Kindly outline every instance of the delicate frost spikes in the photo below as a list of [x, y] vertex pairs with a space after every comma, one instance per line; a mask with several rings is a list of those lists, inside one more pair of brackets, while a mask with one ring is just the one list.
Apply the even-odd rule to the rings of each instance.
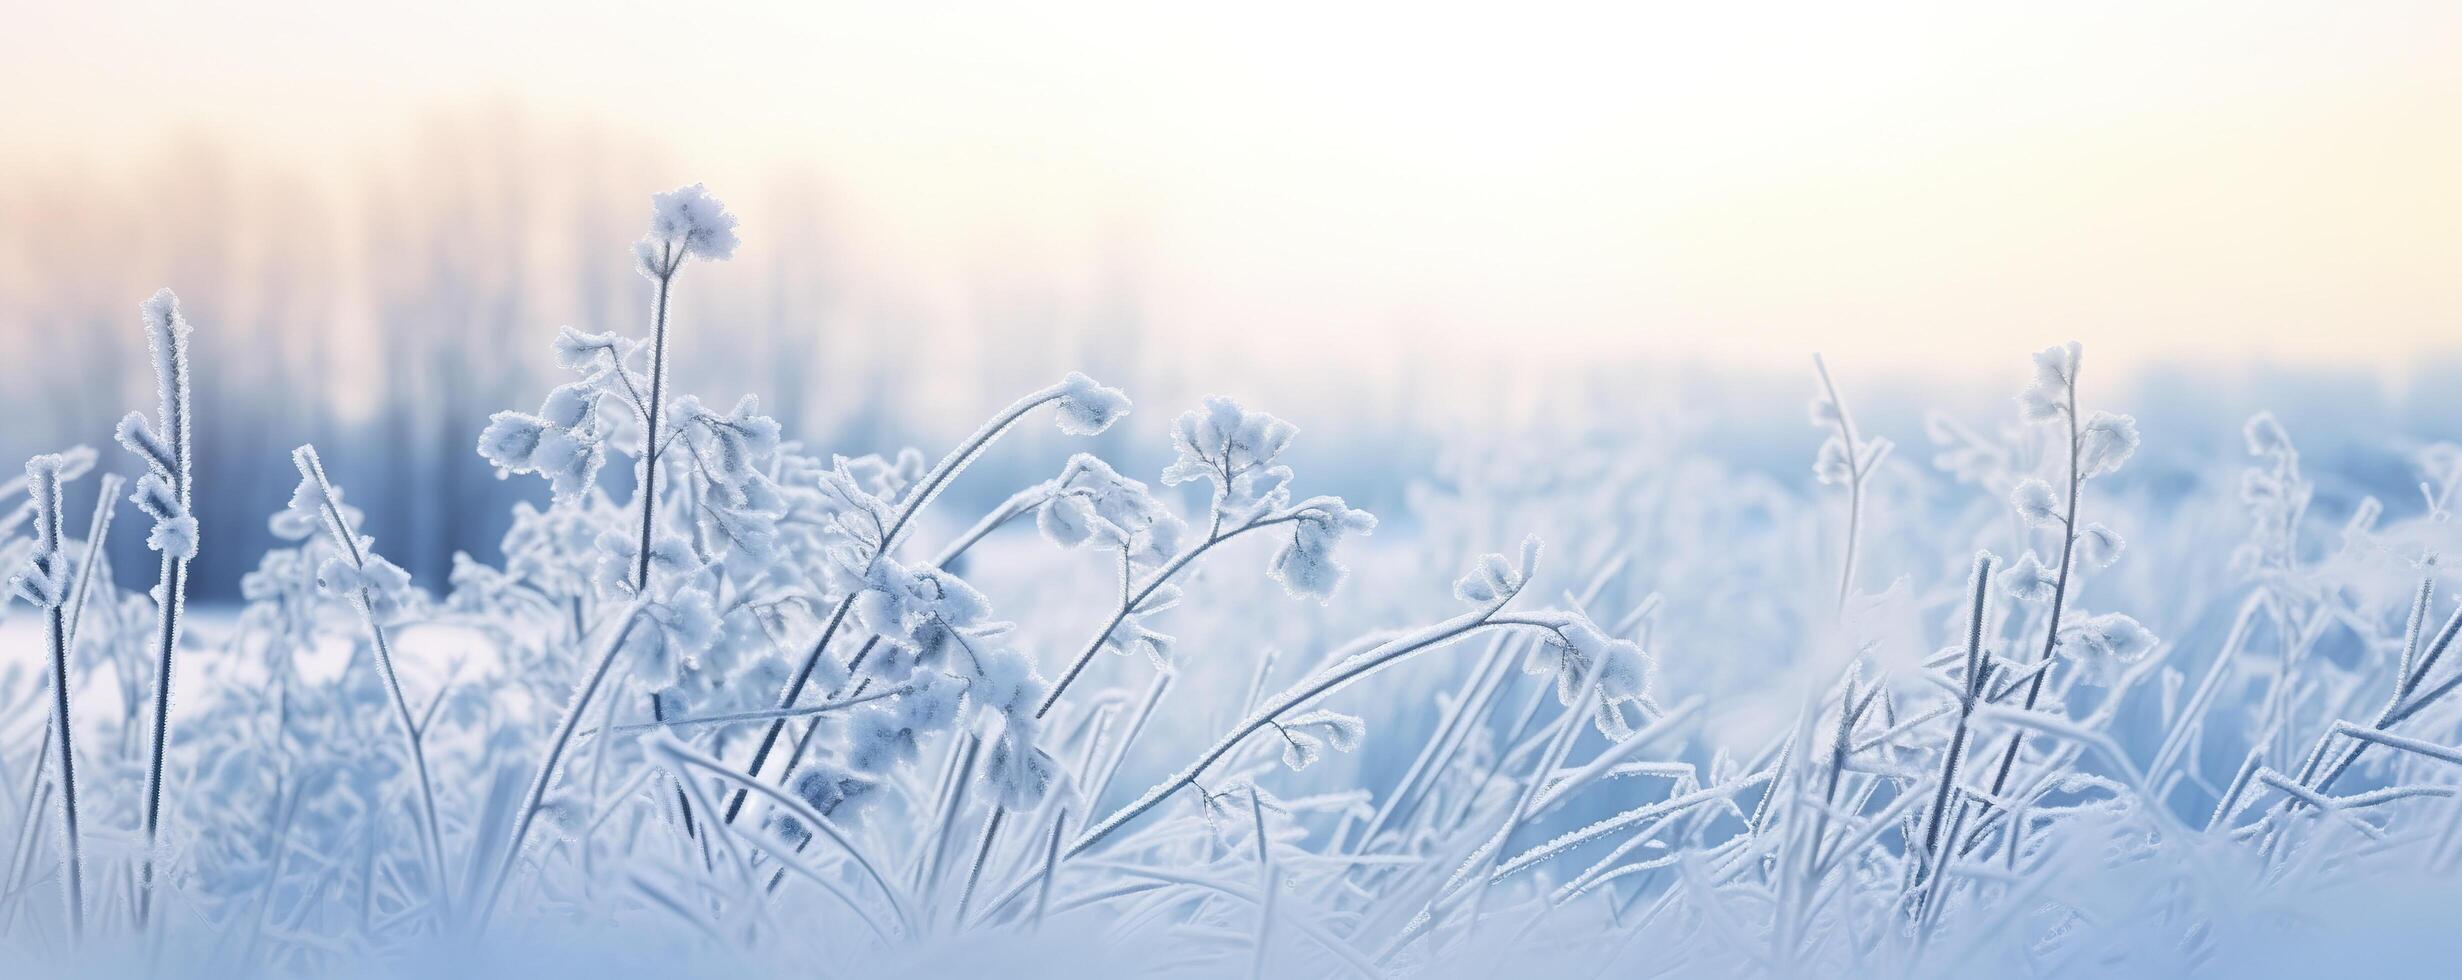
[[146, 465], [148, 472], [136, 482], [131, 500], [157, 522], [147, 539], [149, 547], [182, 562], [195, 556], [198, 544], [197, 524], [192, 515], [189, 372], [189, 339], [192, 329], [179, 310], [176, 295], [164, 288], [140, 306], [157, 380], [159, 433], [140, 412], [131, 412], [122, 419], [114, 433], [118, 442]]
[[34, 549], [8, 579], [9, 592], [40, 608], [55, 608], [67, 602], [73, 575], [69, 560], [60, 545], [61, 503], [61, 473], [66, 467], [66, 460], [59, 454], [44, 454], [30, 458], [25, 466], [25, 486], [30, 499], [33, 521]]
[[2059, 509], [2060, 505], [2053, 489], [2043, 480], [2030, 478], [2018, 484], [2012, 491], [2011, 502], [2018, 515], [2028, 526], [2039, 527], [2057, 524], [2062, 520]]
[[1056, 413], [1056, 422], [1061, 431], [1070, 435], [1089, 436], [1102, 432], [1131, 410], [1131, 402], [1120, 389], [1102, 386], [1081, 373], [1072, 372], [1062, 382], [1062, 390]]
[[2078, 462], [2081, 478], [2093, 478], [2116, 472], [2139, 446], [2139, 437], [2133, 417], [2104, 411], [2097, 411], [2087, 419], [2079, 431]]
[[[649, 233], [635, 249], [643, 261], [643, 272], [653, 278], [666, 278], [687, 254], [711, 261], [728, 260], [738, 245], [738, 218], [726, 211], [723, 203], [709, 194], [704, 185], [697, 183], [668, 192], [654, 194], [652, 220]], [[663, 254], [667, 264], [662, 270], [655, 265]]]
[[2019, 397], [2022, 417], [2031, 422], [2045, 422], [2059, 418], [2072, 409], [2073, 391], [2080, 354], [2080, 344], [2073, 342], [2048, 348], [2034, 355], [2034, 376]]

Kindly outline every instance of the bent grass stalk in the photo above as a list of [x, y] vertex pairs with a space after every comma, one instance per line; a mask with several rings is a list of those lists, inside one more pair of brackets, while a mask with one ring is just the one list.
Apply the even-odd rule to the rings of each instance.
[[[442, 844], [441, 826], [422, 734], [396, 671], [390, 639], [376, 609], [376, 598], [362, 585], [349, 596], [370, 636], [376, 664], [387, 689], [419, 789], [422, 847], [430, 868], [434, 898], [445, 921], [451, 922], [452, 886]], [[336, 551], [356, 569], [366, 570], [369, 557], [362, 549], [356, 529], [349, 527], [313, 445], [303, 445], [294, 451], [294, 464], [304, 479], [312, 481], [318, 491], [324, 519]]]

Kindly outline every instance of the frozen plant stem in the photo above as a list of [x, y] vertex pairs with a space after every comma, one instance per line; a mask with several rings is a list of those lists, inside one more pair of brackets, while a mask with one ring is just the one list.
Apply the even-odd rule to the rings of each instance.
[[176, 295], [164, 288], [141, 306], [156, 376], [159, 400], [156, 432], [134, 411], [122, 419], [117, 435], [121, 443], [145, 461], [148, 473], [139, 480], [133, 500], [156, 520], [147, 544], [161, 553], [157, 590], [157, 620], [153, 643], [155, 677], [143, 828], [145, 841], [134, 911], [140, 929], [150, 922], [175, 657], [181, 630], [189, 563], [197, 547], [196, 523], [191, 512], [193, 500], [189, 338], [192, 329], [179, 312]]
[[1970, 737], [1972, 715], [1983, 696], [1988, 660], [1982, 651], [1993, 556], [1987, 552], [1976, 555], [1972, 573], [1970, 617], [1963, 689], [1959, 697], [1958, 718], [1945, 754], [1924, 836], [1924, 851], [1932, 864], [1927, 873], [1935, 877], [1940, 873], [1941, 835], [1953, 796], [1963, 754]]
[[1089, 827], [1068, 848], [1063, 857], [1079, 856], [1115, 831], [1189, 785], [1252, 734], [1277, 721], [1284, 714], [1411, 654], [1451, 643], [1470, 634], [1493, 628], [1554, 629], [1562, 625], [1557, 614], [1504, 615], [1501, 602], [1433, 624], [1390, 640], [1336, 664], [1264, 704], [1206, 749], [1195, 761], [1101, 821]]
[[639, 536], [633, 582], [636, 592], [647, 594], [655, 525], [655, 504], [660, 447], [658, 441], [664, 401], [667, 322], [671, 285], [684, 255], [672, 242], [661, 244], [653, 318], [649, 387], [641, 409], [644, 438], [638, 497], [640, 501]]
[[[2068, 372], [2064, 413], [2067, 433], [2068, 475], [2065, 509], [2060, 524], [2063, 542], [2041, 650], [2037, 662], [2044, 665], [2028, 683], [2022, 709], [2031, 711], [2035, 709], [2050, 671], [2049, 663], [2057, 648], [2062, 616], [2075, 559], [2074, 549], [2079, 536], [2077, 522], [2082, 476], [2080, 465], [2081, 450], [2076, 385], [2076, 370]], [[2000, 799], [2020, 755], [2024, 731], [2014, 731], [1989, 790], [1990, 799]]]
[[1074, 659], [1037, 708], [1036, 719], [1047, 715], [1126, 618], [1143, 605], [1172, 578], [1212, 548], [1244, 533], [1272, 526], [1294, 522], [1321, 505], [1326, 498], [1314, 498], [1280, 512], [1261, 516], [1230, 530], [1222, 530], [1218, 511], [1214, 527], [1205, 540], [1181, 553], [1155, 572], [1132, 593], [1124, 589], [1121, 601], [1105, 625]]
[[40, 456], [27, 463], [27, 489], [33, 500], [36, 550], [34, 573], [48, 580], [36, 588], [44, 594], [46, 639], [50, 657], [53, 693], [52, 720], [56, 757], [62, 860], [61, 876], [65, 910], [73, 940], [83, 936], [85, 920], [84, 881], [72, 731], [67, 611], [59, 577], [62, 572], [60, 524], [62, 513], [58, 456]]
[[[375, 598], [364, 585], [354, 590], [350, 597], [370, 635], [375, 659], [390, 696], [420, 790], [422, 843], [429, 865], [435, 901], [450, 922], [451, 889], [445, 864], [433, 786], [419, 729], [395, 669], [389, 637], [375, 610]], [[348, 527], [313, 445], [303, 445], [294, 451], [294, 462], [303, 478], [312, 481], [318, 492], [325, 521], [338, 553], [356, 569], [365, 570], [368, 561], [354, 529]]]
[[1861, 513], [1864, 485], [1871, 461], [1863, 459], [1863, 446], [1858, 442], [1853, 424], [1821, 355], [1815, 352], [1813, 359], [1834, 416], [1834, 424], [1844, 450], [1848, 473], [1848, 522], [1836, 606], [1842, 612], [1853, 586], [1859, 542]]

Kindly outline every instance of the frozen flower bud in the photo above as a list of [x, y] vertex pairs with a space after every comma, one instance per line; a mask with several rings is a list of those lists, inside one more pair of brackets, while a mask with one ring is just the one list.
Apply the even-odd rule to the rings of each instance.
[[1093, 537], [1095, 523], [1100, 520], [1086, 494], [1064, 493], [1056, 495], [1037, 510], [1037, 525], [1044, 536], [1053, 543], [1064, 548], [1074, 548], [1084, 544]]
[[2074, 341], [2067, 344], [2048, 348], [2034, 355], [2034, 376], [2019, 397], [2022, 417], [2031, 422], [2043, 422], [2059, 418], [2070, 410], [2072, 394], [2081, 347]]
[[190, 560], [196, 555], [198, 548], [198, 525], [193, 516], [183, 514], [155, 522], [146, 539], [148, 547], [176, 560]]
[[549, 422], [538, 417], [511, 411], [501, 411], [491, 416], [490, 422], [482, 431], [477, 446], [477, 453], [504, 473], [527, 473], [533, 471], [533, 457], [549, 429]]
[[2115, 532], [2100, 523], [2089, 523], [2079, 533], [2076, 546], [2080, 558], [2097, 567], [2108, 567], [2116, 561], [2125, 546], [2123, 539]]
[[2030, 526], [2039, 527], [2057, 523], [2062, 520], [2059, 510], [2059, 502], [2052, 488], [2042, 480], [2030, 478], [2017, 485], [2012, 491], [2011, 502], [2020, 519]]
[[597, 357], [606, 356], [612, 361], [620, 361], [629, 351], [631, 343], [611, 332], [592, 334], [581, 332], [569, 326], [560, 327], [552, 347], [558, 366], [570, 370], [586, 369]]
[[1303, 770], [1322, 756], [1321, 748], [1329, 747], [1336, 751], [1348, 753], [1356, 749], [1365, 737], [1365, 725], [1360, 718], [1327, 710], [1314, 710], [1285, 719], [1276, 726], [1285, 739], [1283, 763], [1294, 771]]
[[1064, 379], [1057, 414], [1057, 426], [1065, 433], [1073, 435], [1093, 435], [1103, 431], [1131, 410], [1131, 402], [1119, 389], [1102, 386], [1081, 373], [1072, 372]]
[[2088, 418], [2080, 430], [2078, 438], [2078, 463], [2082, 477], [2091, 478], [2106, 475], [2118, 470], [2139, 446], [2139, 436], [2132, 416], [2099, 411]]
[[1515, 593], [1522, 583], [1522, 576], [1503, 555], [1491, 553], [1481, 556], [1472, 569], [1455, 584], [1455, 595], [1466, 602], [1476, 605], [1488, 603]]
[[602, 387], [595, 379], [567, 383], [551, 390], [537, 415], [548, 426], [569, 429], [581, 427], [596, 407]]
[[1103, 641], [1104, 646], [1116, 653], [1126, 655], [1137, 652], [1144, 652], [1157, 670], [1168, 672], [1173, 669], [1172, 654], [1176, 644], [1176, 638], [1145, 626], [1138, 616], [1123, 617], [1120, 623]]
[[846, 726], [846, 762], [855, 772], [873, 774], [885, 773], [900, 762], [911, 761], [919, 757], [919, 745], [913, 731], [902, 723], [891, 710], [875, 705], [867, 705], [854, 710]]
[[2284, 428], [2270, 411], [2263, 411], [2249, 418], [2244, 426], [2243, 433], [2248, 451], [2252, 456], [2267, 457], [2288, 457], [2297, 454], [2292, 441]]
[[2000, 574], [1999, 585], [2008, 595], [2022, 600], [2039, 601], [2050, 599], [2056, 587], [2055, 573], [2044, 565], [2033, 551], [2029, 550]]
[[2126, 614], [2109, 613], [2073, 619], [2061, 629], [2057, 649], [2060, 654], [2085, 663], [2099, 676], [2110, 677], [2115, 666], [2135, 663], [2155, 647], [2157, 639], [2145, 626]]
[[1840, 437], [1833, 434], [1822, 443], [1817, 453], [1813, 469], [1817, 480], [1824, 485], [1840, 485], [1850, 482], [1853, 476], [1853, 468], [1846, 445]]
[[654, 247], [662, 245], [685, 254], [712, 261], [728, 260], [739, 243], [736, 231], [739, 222], [702, 184], [696, 183], [673, 191], [654, 194], [651, 228], [641, 245]]
[[1243, 474], [1271, 467], [1297, 433], [1296, 427], [1267, 413], [1247, 411], [1229, 397], [1209, 396], [1200, 409], [1184, 413], [1175, 422], [1171, 436], [1179, 456], [1161, 474], [1166, 485], [1204, 480], [1216, 488], [1218, 506], [1235, 516], [1251, 516], [1278, 505], [1286, 496], [1287, 477], [1277, 474], [1267, 479], [1240, 480]]
[[1292, 524], [1293, 535], [1274, 553], [1268, 572], [1295, 596], [1327, 600], [1347, 575], [1347, 567], [1334, 560], [1333, 550], [1348, 533], [1368, 534], [1376, 527], [1376, 519], [1367, 512], [1347, 507], [1339, 498], [1322, 497], [1303, 505]]

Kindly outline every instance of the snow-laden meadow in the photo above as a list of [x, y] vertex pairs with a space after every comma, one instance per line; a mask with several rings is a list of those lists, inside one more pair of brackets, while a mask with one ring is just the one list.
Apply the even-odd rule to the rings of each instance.
[[[982, 393], [980, 428], [956, 444], [884, 451], [803, 443], [749, 397], [675, 390], [673, 369], [709, 340], [670, 301], [738, 247], [736, 217], [699, 185], [659, 194], [633, 256], [646, 308], [632, 329], [543, 331], [563, 381], [491, 416], [464, 463], [543, 490], [514, 511], [499, 565], [462, 556], [441, 588], [416, 586], [325, 465], [384, 445], [300, 446], [294, 494], [265, 504], [276, 546], [237, 585], [245, 606], [188, 608], [190, 559], [224, 544], [199, 532], [192, 429], [190, 337], [216, 322], [165, 290], [138, 310], [161, 399], [120, 421], [110, 450], [61, 447], [6, 483], [0, 542], [11, 592], [0, 623], [0, 941], [16, 975], [904, 976], [973, 973], [1068, 976], [2306, 975], [2442, 965], [2462, 843], [2462, 653], [2446, 553], [2462, 448], [2386, 434], [2404, 496], [2319, 495], [2296, 433], [2258, 413], [2184, 491], [2125, 481], [2150, 433], [2078, 382], [2102, 366], [2074, 344], [2013, 352], [1995, 411], [1935, 414], [1912, 445], [1857, 424], [1855, 380], [1807, 359], [1802, 389], [1821, 448], [1783, 480], [1707, 456], [1596, 445], [1570, 433], [1461, 437], [1394, 514], [1370, 514], [1285, 458], [1307, 423], [1225, 397], [1164, 407], [1079, 373], [1030, 391]], [[1090, 452], [1056, 456], [987, 512], [959, 512], [943, 494], [1016, 431], [1051, 427], [1073, 439], [1120, 431], [1170, 449], [1159, 472], [1124, 472]], [[144, 537], [154, 564], [107, 568], [111, 537]], [[64, 520], [69, 499], [100, 501], [90, 522]]]

